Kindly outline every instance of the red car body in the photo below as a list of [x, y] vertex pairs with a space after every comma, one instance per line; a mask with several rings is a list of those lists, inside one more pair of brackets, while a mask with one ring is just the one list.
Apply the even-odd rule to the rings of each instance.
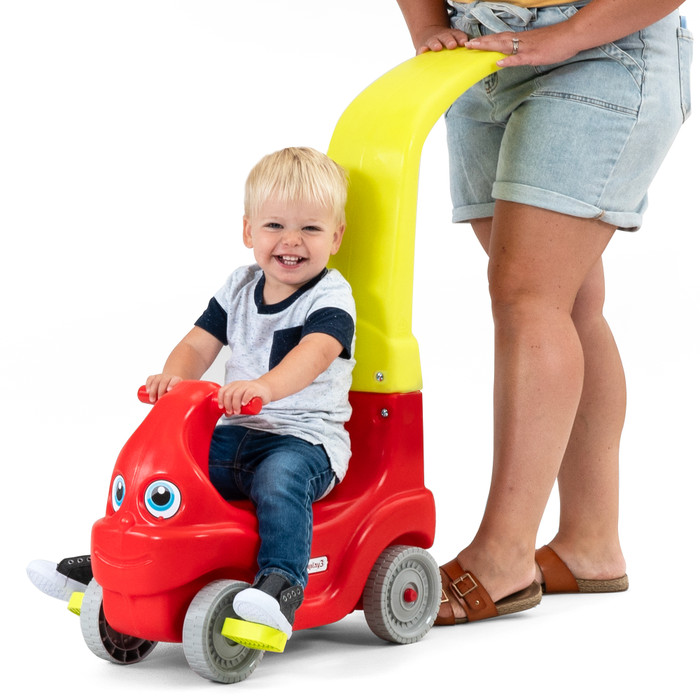
[[[110, 626], [121, 633], [153, 641], [180, 642], [186, 610], [196, 593], [212, 580], [229, 579], [251, 582], [257, 570], [256, 558], [259, 542], [253, 505], [244, 501], [226, 502], [208, 479], [208, 451], [212, 433], [221, 413], [216, 401], [219, 385], [208, 382], [182, 382], [157, 402], [121, 451], [113, 471], [106, 515], [93, 525], [91, 550], [94, 576], [103, 589], [103, 613]], [[422, 397], [420, 393], [390, 394], [351, 392], [352, 418], [348, 424], [353, 452], [347, 476], [326, 498], [315, 504], [312, 555], [304, 603], [296, 614], [295, 630], [333, 623], [362, 606], [363, 587], [375, 562], [385, 548], [395, 543], [430, 548], [435, 528], [435, 502], [423, 479]]]

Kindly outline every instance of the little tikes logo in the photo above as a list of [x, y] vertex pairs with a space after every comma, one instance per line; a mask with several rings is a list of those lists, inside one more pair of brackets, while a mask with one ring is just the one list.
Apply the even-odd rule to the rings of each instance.
[[319, 573], [327, 570], [328, 566], [328, 558], [325, 556], [310, 559], [307, 568], [307, 573], [310, 575], [315, 573]]

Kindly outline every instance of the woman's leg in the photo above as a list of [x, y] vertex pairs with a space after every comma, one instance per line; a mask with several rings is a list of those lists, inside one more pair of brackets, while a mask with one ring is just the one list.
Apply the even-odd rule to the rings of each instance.
[[[626, 389], [624, 372], [615, 340], [603, 315], [605, 295], [605, 281], [602, 259], [599, 259], [589, 273], [577, 295], [572, 316], [584, 355], [584, 383], [576, 417], [558, 476], [560, 500], [560, 528], [551, 545], [577, 578], [596, 579], [609, 579], [623, 576], [626, 568], [619, 541], [618, 530], [619, 488], [619, 448], [626, 407]], [[492, 225], [491, 218], [471, 222], [475, 232], [485, 251], [489, 251]]]
[[550, 545], [578, 578], [610, 579], [622, 576], [626, 568], [618, 537], [619, 475], [619, 448], [626, 407], [626, 389], [624, 372], [615, 341], [603, 315], [605, 285], [602, 261], [598, 261], [588, 276], [577, 296], [572, 315], [583, 349], [585, 370], [583, 392], [569, 442], [558, 476], [560, 500], [560, 529]]
[[535, 577], [534, 548], [539, 523], [564, 457], [583, 391], [584, 353], [572, 316], [576, 298], [612, 236], [614, 227], [597, 221], [576, 218], [515, 203], [497, 202], [488, 242], [490, 287], [495, 330], [494, 428], [494, 460], [492, 482], [482, 522], [473, 542], [458, 556], [462, 567], [475, 573], [495, 601], [528, 585]]

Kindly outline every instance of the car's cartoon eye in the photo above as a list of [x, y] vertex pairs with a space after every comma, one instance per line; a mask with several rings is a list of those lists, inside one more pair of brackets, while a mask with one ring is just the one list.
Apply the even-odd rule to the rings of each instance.
[[181, 497], [179, 489], [171, 482], [164, 480], [158, 480], [149, 485], [145, 494], [145, 504], [147, 509], [150, 514], [157, 518], [172, 518], [177, 512], [181, 503]]
[[119, 510], [124, 500], [126, 488], [124, 479], [121, 475], [117, 475], [113, 481], [111, 493], [111, 500], [112, 506], [115, 512]]

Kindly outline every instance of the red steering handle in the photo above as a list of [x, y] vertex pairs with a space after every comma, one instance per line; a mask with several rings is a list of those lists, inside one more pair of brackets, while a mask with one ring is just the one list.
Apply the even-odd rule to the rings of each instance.
[[[256, 396], [247, 403], [241, 407], [241, 414], [248, 415], [255, 415], [261, 412], [262, 406], [262, 399]], [[137, 391], [138, 399], [142, 402], [151, 405], [152, 403], [148, 392], [145, 386], [141, 386]], [[211, 398], [218, 408], [218, 398], [214, 396]]]

